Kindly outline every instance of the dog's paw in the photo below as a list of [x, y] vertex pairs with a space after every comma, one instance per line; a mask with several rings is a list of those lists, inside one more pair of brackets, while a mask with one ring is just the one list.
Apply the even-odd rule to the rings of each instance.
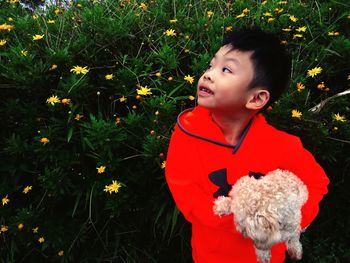
[[300, 242], [298, 241], [293, 240], [292, 242], [287, 242], [287, 247], [288, 255], [294, 260], [300, 260], [302, 257], [302, 246]]
[[258, 249], [255, 247], [256, 256], [258, 261], [258, 262], [263, 263], [269, 263], [271, 258], [271, 251], [269, 250], [264, 250]]
[[232, 201], [230, 197], [220, 196], [214, 202], [213, 211], [215, 215], [219, 215], [219, 216], [223, 215], [227, 215], [232, 213], [231, 210], [231, 201]]

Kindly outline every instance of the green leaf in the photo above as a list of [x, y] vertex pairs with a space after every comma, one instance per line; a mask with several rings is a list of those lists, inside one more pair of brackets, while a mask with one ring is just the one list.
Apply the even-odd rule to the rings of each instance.
[[74, 127], [70, 127], [68, 130], [67, 138], [67, 142], [69, 143], [72, 137], [74, 129]]

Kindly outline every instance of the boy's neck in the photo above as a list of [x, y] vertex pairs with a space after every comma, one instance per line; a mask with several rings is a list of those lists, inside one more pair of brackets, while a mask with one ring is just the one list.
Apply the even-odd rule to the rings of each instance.
[[244, 113], [236, 115], [237, 116], [233, 115], [224, 114], [217, 112], [212, 112], [211, 115], [213, 120], [219, 127], [223, 133], [225, 138], [228, 143], [232, 145], [236, 145], [238, 142], [243, 132], [243, 131], [248, 124], [251, 119], [255, 114], [256, 113]]

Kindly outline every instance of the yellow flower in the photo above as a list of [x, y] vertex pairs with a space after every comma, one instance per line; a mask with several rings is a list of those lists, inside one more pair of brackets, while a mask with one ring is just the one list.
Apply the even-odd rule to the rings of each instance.
[[146, 4], [142, 2], [139, 6], [139, 8], [143, 10], [143, 11], [147, 10], [147, 5]]
[[22, 193], [27, 194], [28, 192], [32, 190], [32, 186], [27, 186], [23, 189]]
[[283, 4], [287, 4], [287, 1], [279, 1], [278, 4], [282, 5]]
[[271, 17], [270, 19], [269, 17], [267, 21], [270, 23], [274, 21], [276, 19]]
[[39, 227], [36, 227], [32, 229], [32, 232], [35, 233], [33, 234], [38, 233]]
[[137, 94], [140, 95], [150, 95], [152, 94], [151, 89], [146, 86], [145, 87], [141, 86], [138, 86], [141, 88], [137, 89]]
[[322, 82], [317, 85], [317, 89], [318, 89], [322, 91], [327, 91], [325, 92], [329, 91], [329, 88], [325, 86], [327, 85], [324, 84], [324, 82]]
[[164, 169], [166, 166], [166, 161], [163, 161], [161, 165], [161, 169]]
[[266, 12], [262, 14], [267, 17], [272, 17], [272, 14], [270, 12]]
[[158, 77], [161, 77], [161, 72], [157, 72], [155, 75]]
[[313, 77], [321, 73], [322, 72], [322, 68], [320, 67], [316, 67], [307, 71], [307, 75]]
[[33, 36], [32, 35], [33, 41], [37, 41], [43, 39], [44, 37], [44, 35], [41, 35], [37, 34]]
[[177, 19], [173, 19], [171, 20], [168, 21], [173, 24], [177, 22]]
[[40, 17], [38, 15], [34, 15], [31, 17], [35, 20], [36, 20]]
[[61, 10], [58, 8], [56, 8], [54, 12], [55, 12], [56, 16], [57, 15], [61, 13]]
[[296, 110], [292, 110], [292, 118], [296, 118], [301, 119], [302, 113], [300, 111]]
[[15, 26], [10, 25], [6, 23], [0, 25], [0, 30], [5, 30], [10, 31], [15, 28], [13, 27]]
[[194, 77], [193, 77], [189, 75], [188, 75], [184, 77], [184, 81], [185, 80], [191, 84], [194, 82]]
[[247, 8], [245, 8], [242, 12], [242, 13], [247, 14], [251, 11]]
[[104, 190], [105, 192], [109, 192], [111, 195], [114, 191], [114, 193], [118, 193], [119, 189], [121, 186], [121, 184], [115, 180], [112, 180], [112, 184], [108, 185], [106, 185]]
[[231, 26], [227, 26], [226, 28], [225, 26], [225, 31], [228, 32], [232, 31], [233, 29], [233, 27]]
[[126, 102], [127, 100], [128, 99], [124, 97], [126, 96], [121, 96], [123, 97], [119, 98], [119, 101], [122, 102]]
[[10, 202], [10, 198], [9, 200], [8, 195], [6, 195], [6, 196], [2, 198], [2, 204], [3, 206], [9, 203]]
[[341, 122], [345, 122], [346, 120], [344, 115], [341, 116], [338, 112], [337, 114], [333, 114], [335, 115], [333, 116], [336, 121]]
[[17, 225], [18, 230], [20, 230], [20, 231], [24, 228], [24, 224], [22, 223], [21, 223]]
[[294, 22], [298, 21], [298, 18], [293, 15], [290, 15], [289, 18], [292, 22]]
[[47, 103], [52, 105], [53, 107], [55, 104], [56, 103], [60, 103], [60, 99], [55, 95], [53, 95], [45, 101], [47, 102]]
[[55, 20], [48, 20], [47, 23], [50, 24], [54, 24], [55, 22]]
[[50, 70], [54, 70], [58, 68], [59, 67], [55, 64], [53, 64], [50, 69]]
[[176, 36], [176, 34], [175, 30], [171, 29], [169, 29], [165, 31], [164, 34], [166, 34], [168, 36]]
[[61, 101], [62, 104], [65, 105], [70, 105], [71, 103], [71, 99], [67, 98], [63, 98]]
[[8, 21], [12, 22], [13, 20], [13, 18], [12, 17], [8, 17]]
[[294, 29], [298, 32], [306, 32], [307, 27], [305, 26], [301, 26], [303, 27], [300, 27], [296, 29]]
[[40, 142], [45, 145], [45, 144], [49, 143], [49, 139], [45, 137], [44, 137], [40, 139]]
[[83, 115], [77, 114], [76, 113], [75, 120], [79, 121], [81, 118], [83, 118]]
[[58, 252], [58, 256], [62, 257], [63, 255], [64, 257], [64, 252], [65, 251], [61, 250]]
[[191, 95], [188, 97], [191, 101], [195, 100], [195, 97]]
[[82, 6], [79, 2], [76, 6], [77, 8], [81, 8]]
[[28, 55], [28, 51], [24, 49], [22, 50], [21, 51], [21, 56], [27, 56]]
[[236, 18], [241, 18], [246, 16], [246, 14], [242, 13], [238, 15], [237, 14]]
[[284, 11], [284, 9], [282, 8], [276, 8], [275, 7], [274, 12], [278, 14]]
[[303, 36], [302, 34], [294, 34], [293, 37], [293, 39], [300, 38], [304, 37]]
[[44, 243], [45, 241], [44, 237], [40, 237], [38, 240], [39, 243]]
[[170, 75], [168, 78], [168, 81], [172, 81], [173, 79], [172, 75], [171, 77]]
[[18, 0], [10, 0], [10, 2], [9, 0], [10, 4], [14, 4], [20, 1]]
[[4, 46], [7, 42], [5, 39], [0, 39], [0, 46]]
[[282, 28], [282, 31], [286, 32], [290, 32], [292, 30], [289, 26], [289, 28]]
[[283, 45], [287, 45], [288, 43], [288, 41], [284, 40], [283, 39], [280, 43]]
[[214, 12], [210, 10], [211, 11], [207, 11], [207, 17], [210, 18], [214, 15]]
[[88, 70], [87, 66], [83, 67], [76, 65], [78, 66], [75, 66], [69, 71], [75, 73], [77, 75], [82, 74], [84, 75], [89, 72], [89, 68]]
[[332, 31], [330, 32], [328, 32], [328, 36], [337, 36], [341, 33]]
[[296, 86], [298, 92], [301, 92], [304, 88], [305, 90], [305, 87], [303, 83], [299, 82], [298, 82]]
[[105, 79], [108, 80], [112, 80], [114, 76], [113, 74], [107, 74], [106, 76], [105, 74]]
[[106, 166], [102, 166], [95, 168], [97, 169], [97, 173], [99, 173], [100, 174], [105, 172]]
[[8, 231], [8, 226], [5, 225], [1, 225], [0, 229], [0, 233], [3, 233]]

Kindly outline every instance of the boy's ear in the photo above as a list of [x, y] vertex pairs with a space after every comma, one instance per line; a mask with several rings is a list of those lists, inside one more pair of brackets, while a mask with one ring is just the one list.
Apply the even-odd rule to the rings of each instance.
[[259, 88], [256, 88], [255, 90], [254, 88], [248, 98], [248, 100], [246, 104], [246, 108], [248, 109], [255, 110], [259, 110], [263, 108], [266, 105], [270, 98], [270, 94], [268, 90]]

